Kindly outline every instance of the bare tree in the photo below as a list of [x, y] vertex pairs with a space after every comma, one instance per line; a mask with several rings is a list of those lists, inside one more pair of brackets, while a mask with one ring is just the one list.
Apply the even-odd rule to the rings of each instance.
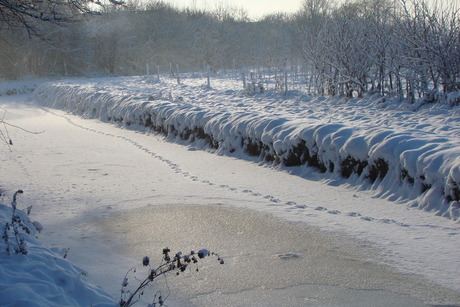
[[39, 26], [40, 22], [59, 24], [71, 22], [79, 19], [86, 14], [99, 14], [99, 9], [105, 5], [110, 4], [120, 5], [122, 2], [118, 0], [0, 0], [0, 29], [9, 29], [13, 30], [22, 29], [26, 29], [29, 35], [37, 36], [41, 36], [41, 32]]
[[457, 81], [460, 76], [460, 62], [459, 58], [460, 42], [460, 22], [459, 10], [451, 6], [443, 9], [436, 6], [430, 7], [425, 1], [419, 0], [401, 0], [403, 9], [401, 14], [399, 26], [406, 45], [410, 51], [406, 56], [409, 69], [415, 72], [414, 88], [423, 94], [428, 91], [428, 84], [431, 84], [436, 90], [439, 86], [443, 92], [450, 92], [458, 89]]

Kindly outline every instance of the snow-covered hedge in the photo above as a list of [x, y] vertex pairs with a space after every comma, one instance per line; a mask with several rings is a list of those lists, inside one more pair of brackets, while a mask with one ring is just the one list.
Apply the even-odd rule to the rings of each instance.
[[[73, 265], [55, 250], [44, 247], [36, 237], [39, 224], [31, 222], [25, 211], [16, 210], [15, 214], [20, 218], [21, 222], [31, 232], [28, 234], [19, 229], [23, 236], [27, 254], [21, 253], [15, 253], [13, 249], [8, 253], [6, 249], [5, 224], [11, 224], [13, 211], [12, 207], [0, 203], [0, 227], [3, 236], [0, 253], [0, 306], [9, 306], [33, 307], [40, 306], [93, 306], [97, 307], [108, 306], [113, 307], [117, 305], [114, 299], [100, 288], [94, 286], [85, 281], [83, 271]], [[12, 228], [9, 232], [9, 242], [14, 246], [15, 240]]]
[[[136, 129], [152, 129], [173, 138], [178, 138], [192, 142], [203, 140], [211, 147], [224, 154], [243, 152], [286, 167], [307, 165], [316, 168], [321, 172], [348, 178], [348, 182], [362, 186], [371, 186], [380, 196], [409, 201], [413, 205], [453, 219], [459, 219], [460, 178], [460, 108], [443, 105], [402, 105], [384, 98], [372, 97], [351, 100], [339, 98], [308, 97], [296, 94], [292, 96], [284, 97], [269, 91], [258, 96], [248, 97], [235, 90], [208, 89], [201, 85], [177, 85], [167, 81], [157, 82], [145, 77], [63, 81], [43, 84], [36, 91], [36, 99], [43, 105], [68, 111], [87, 117], [129, 126], [136, 125]], [[219, 81], [213, 80], [214, 85]]]

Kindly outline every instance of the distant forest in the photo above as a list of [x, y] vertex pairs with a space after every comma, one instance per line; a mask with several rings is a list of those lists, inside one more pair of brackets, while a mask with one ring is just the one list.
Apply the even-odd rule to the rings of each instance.
[[435, 99], [435, 94], [460, 91], [460, 23], [458, 10], [453, 7], [443, 8], [429, 5], [423, 0], [353, 0], [338, 4], [329, 0], [305, 0], [297, 13], [268, 15], [256, 21], [251, 21], [243, 10], [219, 5], [212, 10], [178, 9], [161, 1], [145, 3], [135, 2], [104, 7], [100, 15], [85, 15], [77, 21], [58, 26], [50, 23], [36, 24], [43, 37], [31, 36], [27, 30], [0, 28], [0, 79], [17, 79], [25, 76], [50, 77], [144, 75], [148, 63], [151, 74], [179, 69], [184, 72], [202, 71], [208, 64], [212, 72], [229, 69], [269, 68], [283, 70], [295, 68], [306, 72], [303, 82], [312, 95], [328, 95], [361, 96], [367, 93], [379, 93], [386, 96], [398, 96], [413, 101], [417, 98]]

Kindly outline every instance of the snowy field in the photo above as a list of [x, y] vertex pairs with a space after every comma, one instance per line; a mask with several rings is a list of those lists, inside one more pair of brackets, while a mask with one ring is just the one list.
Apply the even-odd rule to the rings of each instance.
[[[24, 295], [25, 306], [50, 306], [47, 298], [63, 297], [72, 304], [86, 306], [85, 296], [103, 305], [113, 304], [110, 295], [118, 299], [121, 282], [127, 270], [138, 263], [145, 253], [154, 254], [170, 243], [170, 249], [210, 247], [225, 256], [226, 266], [207, 265], [199, 272], [168, 280], [171, 295], [167, 305], [217, 306], [227, 303], [252, 305], [272, 303], [297, 306], [302, 302], [308, 306], [368, 306], [370, 298], [378, 306], [422, 306], [426, 304], [460, 304], [458, 197], [459, 167], [459, 109], [446, 106], [405, 106], [378, 99], [346, 101], [342, 99], [309, 98], [296, 91], [284, 98], [283, 93], [270, 91], [250, 97], [242, 93], [240, 81], [212, 79], [211, 88], [206, 88], [204, 78], [187, 78], [179, 86], [173, 78], [156, 81], [154, 77], [72, 80], [42, 84], [35, 93], [1, 97], [0, 106], [7, 111], [5, 121], [34, 133], [8, 126], [13, 147], [2, 146], [1, 167], [4, 205], [9, 205], [13, 193], [19, 188], [25, 191], [18, 198], [18, 209], [33, 205], [31, 216], [45, 227], [38, 237], [45, 245], [31, 238], [29, 255], [2, 256], [0, 294], [11, 299]], [[37, 274], [22, 281], [14, 279], [13, 269], [26, 274], [35, 263]], [[64, 248], [70, 248], [67, 259], [82, 268], [85, 274], [57, 255]], [[43, 263], [51, 259], [65, 272], [63, 277]], [[43, 292], [43, 274], [58, 286]], [[10, 213], [8, 207], [1, 207], [3, 226]], [[47, 299], [37, 300], [36, 295], [46, 293]], [[87, 280], [105, 289], [89, 285]]]

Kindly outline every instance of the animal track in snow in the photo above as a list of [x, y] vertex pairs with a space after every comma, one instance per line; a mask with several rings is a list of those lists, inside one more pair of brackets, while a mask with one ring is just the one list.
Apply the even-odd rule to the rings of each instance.
[[[124, 136], [104, 132], [75, 123], [69, 116], [57, 114], [50, 109], [42, 108], [45, 111], [59, 117], [63, 118], [70, 124], [78, 128], [94, 133], [119, 139], [127, 142], [154, 158], [166, 164], [174, 173], [182, 175], [184, 177], [189, 179], [194, 182], [199, 182], [210, 186], [214, 186], [234, 192], [240, 192], [238, 189], [225, 184], [218, 185], [208, 180], [201, 179], [197, 176], [191, 174], [183, 170], [179, 165], [168, 159], [152, 151], [148, 148], [139, 143], [134, 140]], [[364, 221], [398, 225], [402, 227], [409, 227], [409, 225], [390, 219], [375, 219], [368, 216], [364, 216], [357, 212], [342, 213], [341, 211], [327, 208], [322, 206], [318, 206], [313, 209], [319, 212], [324, 212], [333, 215], [343, 215], [350, 217], [358, 217]], [[282, 200], [270, 195], [264, 195], [249, 189], [245, 189], [240, 191], [253, 196], [254, 197], [260, 197], [268, 201], [274, 205], [283, 202]], [[311, 216], [315, 216], [317, 214], [307, 213], [309, 208], [307, 205], [300, 205], [293, 201], [287, 201], [283, 203], [290, 208], [286, 210], [299, 209], [304, 210], [306, 215]], [[355, 193], [353, 197], [358, 197]]]

